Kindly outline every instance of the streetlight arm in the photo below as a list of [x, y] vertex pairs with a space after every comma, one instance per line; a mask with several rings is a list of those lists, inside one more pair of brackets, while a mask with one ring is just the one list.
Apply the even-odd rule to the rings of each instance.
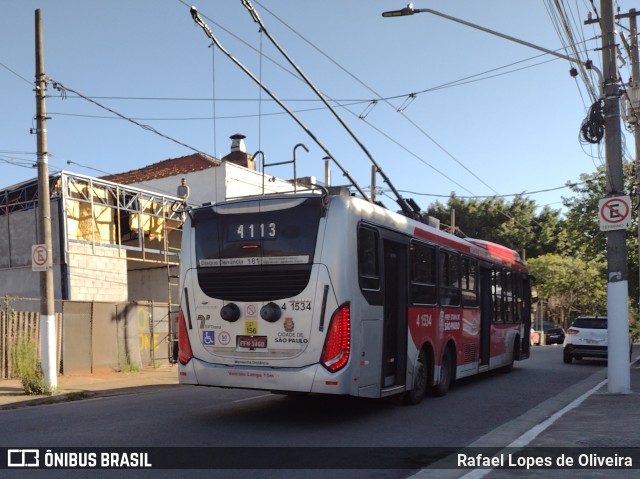
[[603, 81], [602, 72], [590, 62], [584, 62], [579, 59], [568, 56], [511, 36], [495, 31], [470, 22], [450, 16], [432, 9], [414, 9], [412, 4], [409, 5], [403, 9], [399, 10], [383, 12], [382, 17], [392, 17], [412, 15], [416, 13], [429, 13], [452, 21], [508, 40], [537, 50], [571, 62], [583, 65], [588, 69], [594, 70], [598, 77], [600, 89], [602, 89]]

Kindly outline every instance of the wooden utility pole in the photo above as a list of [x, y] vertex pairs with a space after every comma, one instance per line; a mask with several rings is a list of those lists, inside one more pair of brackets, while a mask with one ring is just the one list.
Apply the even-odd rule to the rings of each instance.
[[[608, 393], [629, 393], [630, 389], [628, 312], [628, 287], [626, 229], [607, 231], [607, 256], [608, 264], [607, 275], [608, 353]], [[617, 48], [615, 35], [613, 5], [611, 0], [601, 0], [602, 58], [603, 62], [606, 174], [606, 197], [620, 196], [624, 194], [624, 181], [622, 160], [620, 106], [620, 85], [617, 67]]]
[[54, 390], [57, 386], [56, 347], [55, 318], [52, 260], [51, 217], [48, 164], [46, 118], [46, 80], [44, 71], [42, 21], [41, 11], [37, 8], [35, 16], [36, 69], [35, 82], [36, 104], [37, 166], [38, 172], [38, 242], [46, 248], [48, 261], [45, 271], [40, 271], [40, 307], [41, 363], [45, 381], [50, 391]]

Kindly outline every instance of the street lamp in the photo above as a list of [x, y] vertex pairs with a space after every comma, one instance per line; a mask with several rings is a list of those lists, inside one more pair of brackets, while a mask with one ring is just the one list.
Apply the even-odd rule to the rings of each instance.
[[505, 39], [537, 50], [571, 62], [582, 65], [587, 69], [593, 70], [598, 77], [598, 83], [600, 90], [600, 97], [602, 97], [603, 77], [601, 72], [590, 60], [583, 62], [582, 60], [565, 55], [505, 34], [486, 28], [476, 24], [459, 19], [431, 9], [424, 9], [416, 8], [410, 3], [404, 9], [388, 11], [382, 13], [382, 17], [393, 17], [408, 16], [420, 13], [429, 13], [452, 21]]
[[409, 4], [403, 9], [399, 10], [387, 11], [382, 13], [382, 17], [386, 17], [407, 16], [412, 15], [415, 13], [419, 13], [423, 10], [420, 10], [416, 11], [413, 7], [413, 4]]

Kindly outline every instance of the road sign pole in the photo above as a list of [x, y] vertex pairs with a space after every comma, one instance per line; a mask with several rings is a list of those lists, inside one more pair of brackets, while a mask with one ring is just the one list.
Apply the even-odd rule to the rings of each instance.
[[[607, 234], [607, 254], [608, 266], [607, 275], [608, 353], [608, 393], [630, 393], [630, 378], [628, 342], [625, 346], [625, 337], [628, 341], [628, 288], [626, 230], [609, 230]], [[601, 0], [602, 55], [603, 59], [606, 172], [607, 196], [624, 195], [624, 181], [622, 161], [620, 114], [620, 89], [616, 61], [617, 48], [615, 36], [613, 6], [612, 0]]]

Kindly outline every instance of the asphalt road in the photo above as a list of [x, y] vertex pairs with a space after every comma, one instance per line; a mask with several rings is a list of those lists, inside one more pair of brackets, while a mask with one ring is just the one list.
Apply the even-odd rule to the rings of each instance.
[[[597, 361], [563, 364], [561, 346], [532, 347], [532, 358], [519, 363], [511, 373], [491, 373], [458, 382], [444, 398], [427, 398], [418, 406], [404, 406], [390, 400], [366, 400], [346, 398], [295, 396], [290, 397], [255, 391], [230, 390], [186, 386], [172, 390], [88, 400], [0, 412], [0, 447], [66, 447], [272, 447], [281, 451], [279, 459], [286, 464], [287, 456], [296, 453], [295, 447], [458, 447], [467, 445], [590, 375], [599, 368], [606, 368], [606, 362]], [[260, 471], [259, 477], [354, 477], [398, 478], [412, 475], [412, 470], [273, 470]], [[2, 477], [81, 477], [114, 477], [114, 470], [71, 470], [25, 471], [2, 471]], [[253, 474], [246, 470], [189, 471], [189, 477], [243, 478]], [[118, 476], [159, 478], [180, 476], [179, 471], [161, 470], [118, 470]], [[248, 456], [256, 452], [246, 449]]]

